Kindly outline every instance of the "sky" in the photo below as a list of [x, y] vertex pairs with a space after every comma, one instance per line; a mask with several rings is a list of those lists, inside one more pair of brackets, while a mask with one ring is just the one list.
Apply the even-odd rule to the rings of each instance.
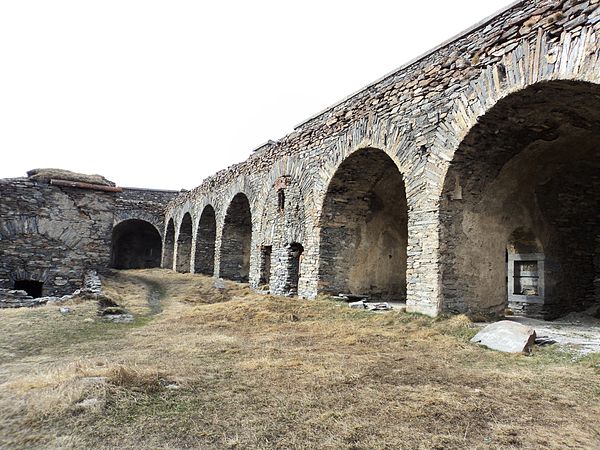
[[506, 6], [511, 0], [352, 1], [322, 0], [282, 1], [92, 0], [6, 0], [0, 2], [0, 150], [3, 157], [0, 166], [0, 178], [21, 177], [32, 168], [51, 167], [104, 176], [120, 185], [165, 189], [191, 189], [213, 173], [246, 159], [254, 149], [270, 139], [276, 140], [289, 133], [301, 122]]

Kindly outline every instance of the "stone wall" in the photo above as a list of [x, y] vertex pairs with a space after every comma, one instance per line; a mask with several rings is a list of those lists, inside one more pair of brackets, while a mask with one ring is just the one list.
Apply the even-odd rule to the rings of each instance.
[[164, 227], [164, 213], [165, 205], [179, 194], [179, 191], [161, 190], [157, 190], [141, 188], [124, 187], [122, 191], [116, 194], [116, 209], [114, 219], [114, 226], [128, 219], [135, 219], [144, 220], [152, 224], [163, 237]]
[[175, 193], [127, 188], [120, 192], [109, 192], [96, 189], [53, 185], [49, 179], [39, 178], [0, 179], [0, 288], [13, 289], [17, 281], [28, 280], [43, 283], [42, 296], [59, 296], [71, 293], [81, 286], [83, 275], [87, 270], [96, 269], [102, 272], [111, 266], [111, 252], [114, 226], [131, 219], [148, 221], [157, 228], [159, 247], [165, 203], [174, 197]]
[[[442, 220], [447, 216], [442, 208], [449, 182], [460, 192], [462, 180], [447, 182], [446, 175], [463, 140], [479, 119], [490, 111], [498, 101], [510, 95], [551, 80], [573, 80], [597, 83], [599, 77], [597, 32], [600, 25], [598, 0], [564, 1], [537, 0], [519, 2], [416, 60], [404, 66], [298, 126], [294, 132], [277, 141], [270, 141], [258, 149], [244, 162], [226, 169], [207, 179], [193, 191], [181, 194], [168, 207], [165, 224], [172, 220], [177, 234], [184, 214], [189, 213], [192, 218], [195, 244], [200, 214], [208, 204], [214, 208], [216, 221], [214, 272], [221, 275], [222, 241], [225, 213], [235, 195], [243, 193], [249, 200], [252, 222], [252, 236], [249, 275], [250, 284], [257, 286], [261, 278], [261, 249], [272, 244], [272, 278], [283, 272], [279, 267], [285, 248], [295, 241], [303, 246], [298, 294], [305, 297], [314, 297], [319, 289], [325, 246], [321, 245], [323, 205], [327, 203], [328, 189], [340, 166], [352, 153], [369, 148], [385, 153], [402, 177], [406, 199], [407, 217], [406, 273], [397, 276], [406, 279], [406, 299], [409, 310], [432, 314], [445, 310], [466, 310], [495, 307], [480, 296], [472, 302], [463, 294], [464, 286], [445, 274], [460, 270], [474, 274], [482, 271], [480, 266], [465, 267], [465, 260], [458, 259], [447, 241]], [[276, 182], [283, 177], [287, 180], [286, 190], [296, 190], [302, 211], [301, 219], [284, 220], [274, 206]], [[492, 276], [505, 278], [504, 266]], [[457, 294], [446, 297], [453, 288]], [[273, 232], [281, 237], [273, 241]], [[546, 106], [538, 104], [539, 111]]]
[[0, 181], [0, 288], [12, 289], [16, 280], [31, 280], [43, 282], [43, 295], [63, 295], [72, 292], [80, 287], [84, 271], [91, 268], [108, 268], [110, 264], [111, 237], [115, 200], [115, 193], [67, 187], [52, 186], [46, 182], [38, 182], [25, 179], [9, 179]]

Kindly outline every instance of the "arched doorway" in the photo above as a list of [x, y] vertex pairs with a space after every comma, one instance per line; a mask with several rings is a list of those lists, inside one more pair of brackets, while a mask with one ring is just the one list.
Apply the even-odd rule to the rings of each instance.
[[211, 205], [207, 205], [202, 212], [198, 226], [196, 240], [196, 248], [194, 272], [208, 275], [213, 275], [214, 271], [215, 247], [216, 229], [216, 218], [214, 209]]
[[408, 216], [404, 180], [394, 161], [382, 150], [367, 148], [355, 152], [344, 160], [337, 170], [329, 184], [322, 209], [321, 219], [319, 281], [320, 290], [331, 293], [348, 293], [360, 295], [370, 295], [373, 299], [401, 301], [406, 300], [406, 270], [407, 266]]
[[185, 273], [190, 272], [192, 241], [192, 219], [190, 214], [186, 213], [183, 217], [180, 227], [177, 243], [177, 249], [176, 268], [177, 272]]
[[250, 256], [252, 233], [252, 223], [250, 207], [248, 199], [243, 193], [238, 193], [231, 202], [226, 213], [221, 243], [220, 260], [220, 273], [221, 277], [242, 282], [248, 282], [249, 274]]
[[555, 81], [536, 84], [501, 100], [479, 120], [469, 132], [455, 153], [446, 177], [442, 196], [440, 200], [442, 228], [440, 246], [442, 257], [442, 279], [445, 310], [459, 312], [467, 311], [501, 314], [506, 302], [506, 248], [514, 237], [514, 230], [524, 230], [538, 242], [536, 255], [543, 249], [543, 265], [535, 257], [527, 257], [525, 271], [533, 274], [537, 269], [541, 285], [536, 288], [529, 287], [522, 292], [544, 290], [543, 301], [536, 295], [531, 296], [531, 302], [522, 309], [523, 314], [536, 317], [552, 318], [574, 310], [581, 310], [600, 300], [594, 292], [594, 239], [598, 232], [600, 220], [600, 86], [581, 82]]
[[304, 247], [299, 243], [293, 243], [285, 246], [286, 252], [285, 264], [286, 272], [285, 289], [290, 296], [298, 295], [298, 286], [301, 274], [301, 265], [304, 249]]
[[165, 235], [164, 248], [163, 267], [169, 269], [173, 270], [174, 256], [175, 234], [174, 220], [170, 219], [168, 223]]
[[155, 226], [146, 221], [137, 219], [130, 219], [119, 223], [113, 228], [112, 237], [112, 267], [119, 269], [136, 269], [160, 267], [160, 262], [162, 246], [161, 238], [159, 233]]

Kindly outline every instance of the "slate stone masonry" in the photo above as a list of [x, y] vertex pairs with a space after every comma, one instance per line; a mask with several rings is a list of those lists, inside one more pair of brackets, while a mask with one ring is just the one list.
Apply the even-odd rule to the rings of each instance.
[[[276, 266], [282, 261], [285, 247], [295, 242], [303, 246], [298, 295], [313, 299], [319, 290], [319, 268], [321, 264], [321, 214], [328, 187], [341, 163], [353, 152], [369, 147], [387, 153], [400, 172], [405, 186], [408, 215], [408, 235], [406, 273], [406, 298], [408, 310], [434, 315], [444, 311], [477, 310], [477, 306], [461, 295], [460, 287], [448, 305], [444, 293], [450, 291], [455, 281], [442, 275], [459, 262], [443, 242], [440, 210], [446, 174], [462, 141], [472, 127], [504, 97], [548, 81], [563, 80], [596, 83], [600, 80], [598, 33], [600, 26], [600, 8], [598, 0], [532, 0], [517, 2], [462, 34], [304, 122], [291, 133], [276, 141], [270, 141], [254, 151], [246, 161], [223, 170], [203, 181], [197, 188], [176, 197], [167, 208], [165, 224], [172, 223], [177, 236], [184, 214], [190, 213], [194, 226], [193, 249], [198, 238], [196, 230], [200, 214], [208, 204], [215, 210], [216, 224], [214, 274], [220, 276], [222, 236], [225, 214], [234, 195], [242, 193], [249, 199], [252, 222], [252, 236], [249, 275], [250, 285], [259, 286], [264, 265], [261, 249], [272, 244], [271, 285], [280, 283], [274, 278], [287, 272]], [[301, 213], [297, 218], [283, 221], [277, 207], [277, 179], [286, 178], [286, 201], [290, 196], [287, 191], [296, 190]]]

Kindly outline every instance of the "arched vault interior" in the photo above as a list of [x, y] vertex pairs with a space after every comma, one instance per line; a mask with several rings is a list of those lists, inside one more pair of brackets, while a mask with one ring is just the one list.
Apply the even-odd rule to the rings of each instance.
[[196, 240], [196, 246], [194, 272], [208, 275], [213, 275], [214, 269], [215, 247], [216, 231], [216, 218], [214, 209], [211, 205], [207, 205], [202, 212], [198, 226]]
[[183, 217], [180, 227], [177, 243], [177, 249], [176, 268], [177, 272], [185, 273], [190, 272], [192, 241], [192, 219], [190, 214], [186, 213]]
[[330, 181], [324, 201], [321, 218], [319, 284], [321, 291], [332, 293], [347, 293], [370, 296], [375, 299], [396, 300], [406, 300], [407, 237], [407, 203], [403, 178], [393, 160], [384, 152], [378, 149], [366, 148], [355, 152], [343, 161]]
[[169, 219], [167, 227], [165, 234], [164, 247], [163, 263], [163, 267], [169, 269], [173, 269], [174, 256], [175, 234], [175, 229], [173, 219]]
[[119, 269], [130, 269], [151, 268], [160, 266], [162, 243], [160, 235], [157, 229], [153, 225], [146, 221], [137, 219], [133, 219], [124, 221], [114, 226], [112, 234], [112, 267]]
[[225, 218], [221, 241], [220, 262], [220, 277], [242, 282], [248, 282], [249, 276], [250, 255], [252, 234], [252, 221], [250, 207], [248, 199], [244, 193], [238, 193], [232, 200], [227, 210]]
[[[563, 81], [540, 83], [502, 99], [477, 122], [456, 151], [445, 181], [441, 202], [442, 233], [440, 242], [442, 256], [444, 309], [457, 312], [470, 311], [501, 313], [507, 305], [517, 314], [551, 318], [572, 310], [580, 310], [600, 301], [598, 293], [598, 246], [600, 213], [600, 85]], [[510, 251], [519, 255], [510, 241], [527, 229], [527, 239], [537, 244], [526, 246], [523, 255], [510, 263], [527, 266], [527, 277], [543, 277], [544, 296], [517, 292], [516, 300], [508, 304], [508, 275], [516, 268], [507, 264]]]

